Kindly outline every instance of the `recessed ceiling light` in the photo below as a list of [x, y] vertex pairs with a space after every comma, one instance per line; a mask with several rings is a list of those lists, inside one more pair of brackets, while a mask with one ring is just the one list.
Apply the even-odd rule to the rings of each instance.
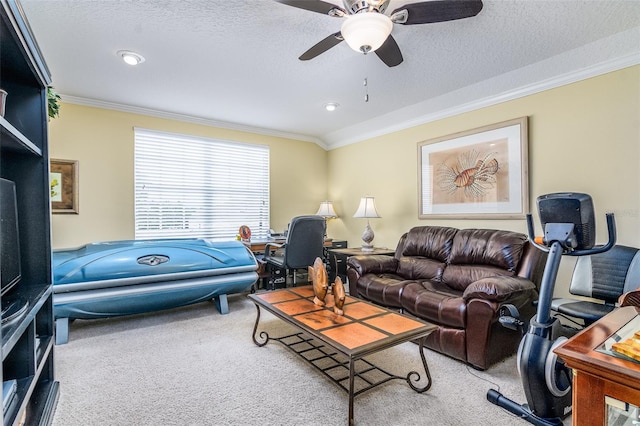
[[328, 103], [324, 105], [324, 107], [327, 111], [332, 112], [336, 110], [339, 106], [339, 104], [338, 103], [334, 103], [332, 102], [333, 103]]
[[121, 50], [116, 53], [124, 60], [126, 64], [134, 66], [144, 62], [145, 58], [142, 56], [134, 52], [125, 50]]

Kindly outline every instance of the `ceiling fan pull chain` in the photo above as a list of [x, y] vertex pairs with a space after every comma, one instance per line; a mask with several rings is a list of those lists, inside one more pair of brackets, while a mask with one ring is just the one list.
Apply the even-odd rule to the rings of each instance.
[[369, 101], [368, 84], [367, 77], [365, 77], [363, 83], [365, 90], [364, 101], [367, 102]]

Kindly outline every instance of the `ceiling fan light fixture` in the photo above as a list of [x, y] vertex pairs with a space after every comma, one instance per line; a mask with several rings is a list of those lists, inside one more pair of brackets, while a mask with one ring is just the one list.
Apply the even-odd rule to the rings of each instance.
[[142, 56], [134, 52], [125, 50], [121, 50], [116, 53], [123, 59], [123, 61], [129, 65], [134, 66], [144, 62], [145, 58]]
[[366, 53], [377, 50], [384, 43], [389, 36], [392, 30], [393, 24], [390, 18], [382, 13], [372, 12], [362, 12], [357, 14], [349, 16], [346, 21], [342, 24], [341, 31], [342, 36], [351, 48], [357, 52]]

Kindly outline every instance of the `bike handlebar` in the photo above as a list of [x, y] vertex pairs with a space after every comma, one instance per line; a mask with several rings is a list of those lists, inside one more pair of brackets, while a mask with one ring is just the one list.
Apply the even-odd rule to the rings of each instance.
[[[607, 213], [606, 218], [608, 234], [608, 241], [605, 245], [599, 246], [594, 246], [593, 248], [580, 250], [566, 251], [564, 254], [572, 256], [579, 256], [597, 254], [607, 251], [615, 245], [617, 237], [615, 223], [615, 218], [613, 213]], [[527, 220], [527, 225], [530, 243], [539, 249], [545, 252], [549, 252], [552, 241], [548, 242], [549, 246], [537, 243], [535, 240], [535, 235], [532, 214], [527, 214], [526, 218]]]

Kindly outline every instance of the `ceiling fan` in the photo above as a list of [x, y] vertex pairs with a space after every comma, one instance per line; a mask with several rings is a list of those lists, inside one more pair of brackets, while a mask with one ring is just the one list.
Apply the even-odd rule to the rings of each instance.
[[389, 15], [384, 14], [390, 0], [343, 0], [344, 8], [322, 0], [274, 0], [280, 3], [290, 6], [340, 18], [346, 18], [339, 32], [330, 35], [309, 49], [298, 58], [303, 61], [310, 60], [346, 40], [350, 47], [359, 52], [366, 54], [372, 51], [390, 68], [399, 65], [403, 60], [402, 54], [396, 42], [391, 34], [393, 24], [408, 25], [434, 23], [461, 19], [476, 16], [483, 8], [482, 0], [433, 0], [407, 4], [396, 9]]

